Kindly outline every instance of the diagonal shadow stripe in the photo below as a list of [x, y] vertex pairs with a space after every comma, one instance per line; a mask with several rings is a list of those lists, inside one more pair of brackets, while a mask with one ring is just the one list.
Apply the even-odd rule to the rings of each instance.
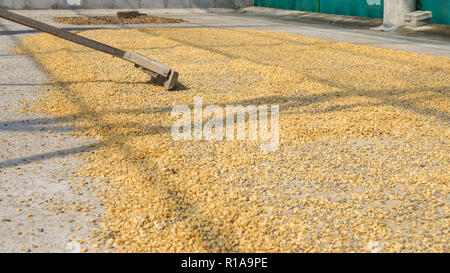
[[50, 159], [58, 157], [63, 157], [69, 155], [81, 153], [89, 151], [96, 149], [101, 146], [105, 146], [102, 144], [92, 144], [90, 145], [86, 145], [78, 147], [60, 150], [52, 152], [48, 152], [19, 158], [10, 159], [0, 162], [0, 169], [15, 166], [21, 165], [44, 160]]

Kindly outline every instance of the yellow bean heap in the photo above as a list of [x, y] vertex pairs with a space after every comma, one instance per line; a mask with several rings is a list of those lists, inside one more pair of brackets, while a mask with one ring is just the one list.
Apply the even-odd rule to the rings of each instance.
[[[99, 144], [86, 156], [87, 162], [81, 174], [105, 182], [99, 190], [106, 210], [102, 230], [96, 233], [97, 242], [118, 251], [149, 252], [282, 252], [449, 251], [449, 119], [450, 59], [441, 58], [346, 43], [339, 43], [264, 31], [202, 28], [184, 29], [90, 30], [79, 34], [128, 51], [134, 51], [155, 59], [181, 73], [177, 91], [164, 91], [162, 87], [146, 83], [149, 77], [123, 60], [44, 34], [24, 38], [17, 51], [33, 57], [49, 75], [53, 84], [42, 91], [42, 96], [32, 110], [43, 112], [72, 121], [79, 135], [94, 136]], [[261, 152], [258, 141], [174, 141], [169, 130], [176, 119], [170, 115], [174, 105], [192, 105], [194, 96], [202, 97], [204, 105], [280, 105], [280, 146], [275, 152]]]

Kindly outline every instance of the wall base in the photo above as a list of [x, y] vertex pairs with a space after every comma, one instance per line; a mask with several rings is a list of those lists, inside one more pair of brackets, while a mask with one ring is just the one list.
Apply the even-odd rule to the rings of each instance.
[[253, 0], [0, 0], [0, 8], [11, 9], [93, 9], [128, 9], [151, 8], [236, 8], [234, 9], [253, 6]]

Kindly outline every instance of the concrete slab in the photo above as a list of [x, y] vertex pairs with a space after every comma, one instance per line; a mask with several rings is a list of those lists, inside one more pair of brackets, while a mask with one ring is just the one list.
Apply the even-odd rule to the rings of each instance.
[[432, 18], [432, 12], [430, 11], [418, 11], [420, 10], [409, 13], [404, 16], [404, 20], [406, 21], [410, 21], [414, 20], [417, 21], [421, 20], [428, 19]]
[[26, 0], [4, 0], [0, 1], [0, 7], [8, 9], [25, 9], [27, 5], [26, 2]]
[[57, 9], [58, 7], [58, 0], [28, 0], [30, 9]]
[[164, 0], [141, 0], [140, 4], [140, 8], [144, 8], [157, 9], [164, 8]]

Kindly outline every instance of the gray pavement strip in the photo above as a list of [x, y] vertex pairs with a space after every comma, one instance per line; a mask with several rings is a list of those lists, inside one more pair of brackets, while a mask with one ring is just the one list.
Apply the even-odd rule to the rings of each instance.
[[[99, 229], [97, 222], [85, 222], [97, 219], [103, 212], [102, 207], [98, 205], [99, 199], [93, 196], [87, 187], [77, 190], [72, 181], [83, 182], [83, 179], [73, 176], [84, 163], [76, 154], [97, 148], [94, 141], [71, 136], [72, 129], [65, 119], [58, 119], [38, 113], [23, 113], [14, 111], [24, 105], [24, 101], [32, 101], [37, 99], [41, 85], [45, 84], [46, 77], [37, 64], [30, 58], [9, 53], [23, 35], [15, 30], [13, 25], [5, 25], [1, 20], [0, 29], [8, 35], [0, 35], [0, 107], [0, 167], [0, 252], [78, 252], [83, 245], [79, 246], [74, 240], [84, 240], [89, 237], [93, 228]], [[85, 212], [69, 209], [77, 206], [96, 208]], [[88, 178], [87, 182], [90, 187], [95, 185]]]

